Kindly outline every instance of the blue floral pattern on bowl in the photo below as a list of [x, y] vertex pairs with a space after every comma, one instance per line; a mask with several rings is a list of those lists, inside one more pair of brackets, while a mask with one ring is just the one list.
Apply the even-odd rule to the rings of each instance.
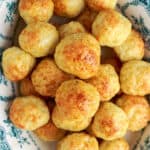
[[[17, 19], [17, 0], [0, 0], [0, 18], [1, 16], [0, 25], [0, 115], [1, 113], [0, 122], [0, 150], [48, 150], [51, 146], [51, 150], [54, 150], [54, 144], [42, 142], [31, 133], [26, 131], [21, 130], [13, 126], [13, 125], [9, 119], [8, 114], [8, 109], [12, 99], [16, 96], [17, 92], [16, 84], [12, 83], [4, 78], [1, 66], [1, 58], [3, 50], [11, 45], [13, 37], [13, 34], [15, 26]], [[118, 9], [126, 16], [131, 20], [135, 28], [143, 35], [143, 39], [144, 39], [146, 43], [147, 49], [150, 48], [150, 0], [119, 0], [118, 5]], [[134, 142], [137, 144], [132, 145], [133, 149], [142, 150], [146, 150], [150, 149], [150, 135], [147, 133], [150, 131], [150, 127], [146, 127], [148, 128], [144, 131], [139, 132], [138, 135], [140, 139], [141, 143]], [[150, 52], [148, 49], [146, 52], [145, 58], [150, 61]], [[143, 136], [141, 138], [141, 134], [144, 132]]]

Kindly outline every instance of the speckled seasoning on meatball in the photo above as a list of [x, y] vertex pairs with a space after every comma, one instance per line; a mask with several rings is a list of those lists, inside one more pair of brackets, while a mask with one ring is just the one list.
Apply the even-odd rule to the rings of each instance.
[[102, 141], [104, 142], [100, 143], [99, 150], [116, 150], [117, 147], [117, 150], [129, 150], [130, 149], [129, 145], [125, 139], [121, 138], [118, 139], [110, 141]]
[[98, 73], [92, 78], [86, 81], [96, 87], [100, 95], [101, 101], [108, 101], [110, 100], [119, 92], [120, 88], [119, 77], [116, 72], [113, 66], [109, 64], [102, 64], [104, 65], [100, 65], [99, 68]]
[[54, 9], [54, 5], [52, 1], [53, 0], [20, 0], [19, 3], [19, 10], [20, 16], [24, 19], [27, 24], [34, 22], [40, 22], [38, 21], [44, 22], [48, 22], [51, 17], [52, 17]]
[[24, 97], [16, 97], [13, 102], [10, 108], [10, 110], [9, 115], [10, 119], [15, 126], [19, 128], [27, 130], [31, 130], [31, 131], [36, 129], [48, 123], [50, 116], [48, 108], [45, 102], [41, 98], [34, 96], [26, 96]]
[[77, 16], [81, 13], [85, 6], [85, 4], [84, 0], [53, 0], [54, 4], [54, 11], [56, 15], [65, 17], [72, 18]]
[[99, 44], [97, 40], [91, 35], [87, 33], [76, 33], [78, 34], [73, 34], [68, 36], [61, 40], [59, 44], [57, 45], [54, 56], [55, 57], [55, 61], [59, 68], [66, 72], [74, 75], [82, 79], [87, 79], [92, 77], [95, 76], [98, 70], [100, 63], [100, 57], [101, 53]]
[[92, 9], [99, 12], [100, 11], [104, 9], [114, 9], [116, 7], [117, 1], [118, 0], [86, 0], [88, 6]]
[[99, 42], [101, 46], [104, 46], [113, 47], [121, 45], [127, 38], [129, 35], [131, 31], [131, 25], [130, 21], [121, 14], [118, 12], [114, 10], [109, 9], [107, 10], [102, 10], [97, 16], [92, 25], [92, 32], [93, 34]]
[[55, 97], [56, 91], [61, 84], [62, 83], [67, 80], [71, 79], [72, 77], [72, 76], [65, 73], [61, 70], [58, 68], [53, 59], [49, 58], [43, 58], [45, 59], [41, 60], [32, 73], [31, 77], [32, 83], [35, 89], [40, 95], [44, 96], [48, 96]]
[[65, 137], [61, 140], [58, 142], [57, 146], [57, 150], [99, 150], [98, 142], [95, 137], [89, 135], [85, 133], [81, 133], [83, 132], [79, 133], [74, 133], [69, 135]]
[[121, 89], [125, 94], [132, 95], [144, 96], [145, 95], [150, 94], [150, 79], [149, 81], [150, 73], [150, 63], [140, 60], [135, 60], [124, 63], [124, 64], [121, 69], [120, 75], [120, 79]]
[[97, 112], [94, 118], [94, 120], [90, 127], [92, 131], [95, 136], [103, 139], [107, 141], [114, 140], [122, 137], [125, 136], [126, 133], [128, 128], [128, 122], [129, 124], [128, 118], [125, 112], [119, 107], [111, 102], [103, 102], [105, 103], [101, 103], [101, 104], [98, 111]]
[[35, 64], [36, 61], [34, 57], [33, 57], [29, 54], [20, 49], [21, 48], [15, 47], [11, 47], [7, 49], [6, 49], [3, 54], [2, 57], [2, 69], [3, 67], [4, 74], [6, 78], [12, 81], [18, 81], [24, 79], [30, 72], [33, 68]]
[[129, 130], [135, 132], [133, 131], [138, 131], [145, 127], [150, 119], [150, 107], [148, 103], [148, 102], [145, 97], [139, 96], [126, 95], [122, 95], [117, 101], [117, 105], [123, 109], [127, 115], [129, 119], [129, 126], [128, 128]]
[[142, 39], [141, 35], [137, 32], [134, 30], [132, 30], [130, 34], [126, 40], [119, 46], [115, 47], [114, 49], [116, 53], [119, 57], [122, 62], [133, 60], [139, 60], [143, 58], [144, 56], [144, 41]]
[[63, 38], [69, 35], [77, 33], [82, 33], [86, 32], [85, 27], [84, 29], [83, 25], [76, 21], [71, 21], [71, 22], [64, 24], [59, 27], [59, 30], [60, 38]]
[[32, 23], [27, 25], [22, 31], [19, 36], [19, 44], [21, 48], [25, 51], [29, 53], [35, 57], [41, 57], [49, 55], [47, 54], [52, 54], [54, 51], [59, 39], [59, 34], [55, 27], [51, 24], [47, 23], [40, 22], [36, 23]]
[[59, 128], [60, 128], [71, 131], [80, 131], [84, 129], [89, 125], [92, 118], [95, 114], [99, 106], [100, 101], [100, 97], [98, 92], [96, 88], [90, 84], [87, 83], [83, 81], [75, 79], [67, 81], [63, 82], [56, 92], [56, 96], [55, 100], [56, 102], [56, 106], [52, 114], [52, 119], [55, 125]]

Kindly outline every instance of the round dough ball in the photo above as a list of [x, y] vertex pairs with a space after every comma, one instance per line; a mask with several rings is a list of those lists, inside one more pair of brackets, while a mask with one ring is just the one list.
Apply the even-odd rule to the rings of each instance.
[[126, 94], [131, 95], [136, 95], [143, 96], [149, 94], [150, 94], [150, 79], [149, 81], [150, 73], [150, 63], [144, 61], [138, 60], [132, 60], [134, 61], [130, 61], [126, 63], [125, 63], [121, 69], [120, 76], [120, 82], [122, 91]]
[[88, 6], [92, 9], [96, 11], [101, 11], [103, 9], [114, 9], [117, 3], [117, 0], [86, 0]]
[[86, 32], [86, 31], [82, 25], [83, 24], [78, 23], [80, 22], [74, 21], [72, 21], [66, 24], [64, 24], [59, 27], [60, 38], [63, 38], [69, 35], [76, 33], [82, 33]]
[[46, 56], [53, 53], [56, 45], [58, 43], [59, 37], [58, 31], [56, 30], [55, 26], [51, 25], [52, 24], [39, 22], [37, 23], [32, 23], [26, 26], [22, 31], [19, 36], [19, 43], [22, 49], [29, 53], [35, 57], [41, 57]]
[[19, 90], [20, 88], [20, 94], [24, 96], [35, 95], [36, 96], [40, 95], [35, 91], [35, 89], [30, 78], [31, 77], [28, 77], [20, 81]]
[[84, 8], [85, 7], [85, 3], [84, 0], [53, 0], [54, 4], [54, 11], [56, 14], [56, 15], [65, 17], [72, 18], [78, 16]]
[[121, 45], [114, 48], [114, 49], [116, 53], [119, 57], [122, 62], [133, 60], [139, 60], [143, 58], [144, 54], [144, 43], [140, 34], [137, 32], [133, 30], [132, 30], [130, 34], [126, 40], [127, 41], [124, 41]]
[[91, 10], [87, 8], [86, 8], [77, 19], [85, 28], [87, 31], [91, 31], [91, 27], [94, 20], [97, 14], [96, 12]]
[[[53, 111], [52, 116], [53, 123], [54, 123], [57, 128], [59, 128], [70, 131], [80, 131], [86, 129], [89, 125], [92, 119], [93, 118], [87, 118], [86, 116], [84, 119], [82, 115], [78, 116], [74, 113], [74, 115], [72, 116], [66, 113], [71, 113], [69, 112], [71, 111], [67, 110], [64, 112], [59, 109], [61, 108], [56, 106]], [[76, 115], [77, 117], [75, 118], [74, 116]]]
[[54, 9], [54, 5], [52, 1], [53, 0], [20, 0], [19, 5], [19, 10], [20, 16], [24, 19], [26, 23], [38, 22], [39, 21], [44, 22], [48, 22], [51, 17], [52, 17]]
[[59, 140], [65, 135], [66, 131], [58, 128], [54, 125], [52, 121], [50, 120], [47, 124], [39, 128], [34, 131], [37, 136], [41, 139], [45, 141], [57, 141]]
[[89, 135], [85, 133], [74, 133], [72, 134], [71, 134], [62, 139], [57, 145], [57, 150], [99, 150], [99, 147], [98, 142], [95, 137]]
[[109, 64], [104, 64], [99, 66], [99, 70], [96, 76], [86, 81], [96, 87], [100, 95], [101, 101], [108, 101], [110, 100], [119, 92], [120, 88], [119, 78], [113, 66]]
[[96, 88], [90, 84], [87, 83], [81, 80], [75, 79], [71, 79], [73, 80], [70, 80], [63, 82], [57, 90], [55, 100], [56, 104], [62, 112], [70, 112], [67, 114], [73, 118], [78, 117], [82, 116], [81, 117], [85, 118], [85, 116], [89, 118], [93, 117], [97, 110], [99, 106], [100, 101], [100, 97], [98, 92]]
[[7, 49], [3, 52], [2, 61], [2, 65], [5, 77], [10, 80], [13, 81], [18, 81], [24, 79], [30, 72], [34, 66], [36, 61], [35, 58], [34, 58], [29, 54], [20, 49], [21, 48], [16, 47], [12, 47]]
[[57, 108], [55, 110], [52, 117], [53, 121], [58, 128], [60, 128], [72, 131], [79, 131], [85, 129], [89, 124], [91, 119], [95, 114], [99, 106], [100, 101], [100, 97], [98, 92], [96, 88], [90, 84], [87, 83], [80, 80], [74, 79], [75, 80], [71, 80], [63, 82], [56, 92], [56, 97], [55, 99]]
[[55, 53], [55, 61], [59, 68], [68, 73], [75, 75], [80, 78], [83, 79], [87, 79], [91, 77], [96, 75], [100, 62], [100, 53], [101, 53], [99, 44], [95, 38], [89, 34], [85, 33], [76, 33], [78, 34], [73, 34], [68, 36], [61, 40], [61, 42], [57, 45]]
[[122, 137], [126, 134], [128, 126], [128, 121], [129, 123], [127, 116], [123, 110], [116, 105], [110, 102], [105, 102], [101, 104], [99, 109], [96, 114], [94, 118], [94, 120], [91, 126], [91, 129], [95, 136], [101, 138], [105, 140], [114, 140]]
[[92, 25], [92, 32], [93, 34], [96, 38], [99, 41], [100, 45], [104, 46], [113, 47], [121, 45], [127, 38], [129, 35], [131, 31], [131, 25], [130, 21], [118, 12], [114, 10], [102, 10], [97, 16]]
[[129, 125], [128, 129], [132, 131], [136, 131], [140, 130], [146, 126], [149, 120], [150, 114], [150, 107], [145, 97], [136, 96], [126, 95], [122, 95], [117, 101], [117, 105], [123, 109], [127, 115], [129, 119]]
[[45, 58], [39, 63], [32, 73], [31, 78], [33, 85], [35, 89], [40, 95], [44, 96], [48, 96], [55, 97], [56, 91], [60, 84], [66, 80], [68, 80], [72, 77], [71, 76], [65, 73], [58, 68], [55, 63], [54, 60], [47, 58]]
[[50, 116], [49, 111], [47, 106], [46, 104], [41, 98], [33, 96], [26, 96], [24, 97], [16, 97], [13, 102], [10, 108], [10, 112], [9, 115], [10, 119], [16, 127], [23, 129], [30, 130], [34, 130], [44, 125], [49, 122]]
[[119, 139], [118, 139], [111, 141], [103, 141], [100, 145], [99, 150], [129, 150], [130, 148], [129, 149], [129, 145], [126, 140], [125, 142], [125, 139], [121, 138]]

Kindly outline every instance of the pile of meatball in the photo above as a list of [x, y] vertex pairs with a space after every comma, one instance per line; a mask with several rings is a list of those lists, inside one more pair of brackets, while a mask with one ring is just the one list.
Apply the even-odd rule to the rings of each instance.
[[[144, 128], [150, 120], [150, 107], [145, 97], [146, 95], [150, 94], [150, 63], [143, 61], [144, 51], [144, 43], [140, 34], [132, 28], [131, 22], [115, 9], [117, 0], [24, 0], [20, 0], [19, 5], [19, 11], [20, 15], [24, 20], [26, 25], [19, 35], [18, 39], [19, 43], [18, 47], [14, 46], [5, 50], [2, 57], [2, 66], [5, 77], [11, 81], [19, 83], [20, 96], [15, 98], [12, 103], [9, 114], [10, 119], [15, 126], [22, 129], [32, 131], [41, 139], [47, 141], [59, 141], [57, 145], [57, 150], [129, 150], [129, 145], [124, 138], [128, 130], [134, 132]], [[71, 22], [56, 27], [51, 23], [51, 19], [54, 14], [61, 17], [69, 18]], [[109, 48], [116, 55], [108, 59], [103, 56], [101, 51]]]

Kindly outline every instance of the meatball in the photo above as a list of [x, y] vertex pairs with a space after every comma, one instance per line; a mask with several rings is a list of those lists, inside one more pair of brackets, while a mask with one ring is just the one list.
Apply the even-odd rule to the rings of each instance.
[[46, 22], [52, 17], [54, 9], [54, 5], [52, 1], [53, 0], [20, 0], [19, 5], [19, 11], [20, 15], [25, 21], [27, 23], [38, 22], [36, 21]]
[[85, 4], [84, 0], [53, 0], [54, 4], [54, 11], [56, 14], [56, 15], [65, 17], [72, 18], [78, 16], [84, 8]]
[[101, 11], [103, 9], [114, 9], [117, 3], [117, 0], [86, 0], [88, 6], [92, 9], [96, 11]]
[[143, 96], [147, 94], [150, 94], [150, 79], [149, 81], [150, 73], [150, 63], [140, 60], [132, 60], [134, 61], [130, 61], [124, 64], [122, 68], [121, 67], [120, 78], [121, 88], [124, 93], [130, 95], [134, 95]]
[[53, 53], [56, 45], [58, 43], [59, 37], [58, 31], [56, 30], [55, 26], [51, 25], [52, 24], [39, 22], [37, 23], [32, 23], [26, 26], [22, 31], [19, 36], [19, 43], [21, 48], [25, 51], [29, 53], [35, 57], [41, 57], [46, 56]]
[[131, 31], [131, 25], [130, 21], [118, 12], [114, 10], [102, 10], [97, 16], [92, 25], [92, 32], [93, 34], [96, 38], [99, 41], [100, 45], [104, 46], [113, 47], [121, 45], [127, 38], [129, 35]]
[[20, 94], [24, 96], [34, 95], [38, 96], [39, 94], [36, 92], [31, 80], [30, 77], [28, 77], [20, 81], [19, 90], [20, 90]]
[[30, 130], [34, 130], [44, 125], [49, 122], [50, 117], [48, 108], [46, 104], [41, 98], [33, 96], [27, 96], [23, 97], [16, 97], [13, 102], [10, 108], [10, 112], [9, 115], [10, 119], [16, 127], [23, 129]]
[[117, 101], [117, 105], [123, 109], [127, 115], [129, 119], [129, 125], [128, 129], [132, 131], [136, 131], [140, 130], [146, 126], [149, 120], [150, 114], [150, 107], [145, 97], [137, 96], [126, 95], [122, 95]]
[[41, 139], [45, 141], [57, 141], [61, 139], [65, 134], [66, 133], [65, 130], [60, 129], [55, 126], [51, 120], [47, 123], [47, 124], [39, 128], [34, 131], [37, 136]]
[[34, 58], [29, 54], [20, 49], [21, 48], [16, 47], [13, 47], [6, 49], [3, 54], [2, 57], [2, 69], [3, 67], [4, 74], [6, 78], [12, 81], [18, 81], [24, 79], [30, 72], [34, 66], [35, 64], [35, 60], [36, 62], [35, 58]]
[[80, 22], [74, 21], [72, 21], [66, 24], [64, 24], [59, 27], [60, 38], [63, 38], [69, 35], [76, 33], [82, 33], [86, 32], [86, 31], [82, 25], [83, 24], [78, 23]]
[[116, 105], [110, 102], [105, 102], [101, 104], [99, 109], [96, 114], [94, 118], [94, 120], [91, 126], [91, 129], [94, 135], [97, 137], [101, 138], [105, 140], [114, 140], [123, 137], [126, 133], [128, 128], [128, 124], [129, 122], [127, 116], [123, 110]]
[[100, 95], [101, 101], [108, 101], [110, 100], [119, 92], [120, 88], [119, 78], [113, 66], [109, 64], [102, 64], [104, 65], [100, 65], [99, 68], [98, 74], [94, 77], [88, 80], [87, 81], [87, 82], [92, 84], [92, 85], [96, 87]]
[[66, 72], [74, 75], [82, 79], [87, 79], [91, 77], [96, 75], [100, 62], [100, 48], [99, 44], [95, 38], [89, 34], [85, 33], [76, 33], [78, 34], [73, 34], [68, 36], [61, 40], [61, 42], [57, 45], [55, 53], [55, 61], [59, 68]]
[[100, 146], [99, 150], [129, 150], [129, 148], [130, 150], [129, 145], [125, 139], [121, 138], [119, 139], [118, 139], [111, 141], [103, 141], [100, 145]]
[[139, 60], [143, 58], [144, 54], [144, 43], [140, 34], [137, 32], [133, 30], [132, 30], [130, 34], [126, 40], [127, 41], [124, 41], [121, 45], [114, 48], [114, 49], [116, 53], [119, 57], [122, 62], [133, 60]]
[[100, 97], [98, 92], [95, 87], [83, 81], [77, 79], [73, 79], [73, 80], [66, 81], [63, 83], [61, 85], [57, 90], [56, 95], [55, 102], [56, 100], [56, 106], [52, 114], [52, 118], [55, 125], [59, 128], [72, 131], [80, 131], [86, 128], [90, 123], [91, 119], [95, 114], [99, 106], [100, 101]]
[[44, 96], [48, 96], [55, 97], [56, 91], [60, 84], [66, 80], [68, 80], [72, 77], [71, 76], [65, 73], [58, 68], [55, 63], [53, 59], [48, 58], [44, 58], [46, 59], [41, 60], [35, 69], [32, 73], [31, 78], [33, 85], [35, 89], [40, 95]]
[[75, 133], [71, 134], [62, 139], [59, 143], [58, 141], [57, 147], [57, 150], [99, 150], [98, 142], [95, 137], [93, 137], [85, 133]]
[[91, 31], [92, 24], [97, 14], [96, 12], [91, 10], [87, 8], [86, 8], [77, 19], [77, 21], [78, 21], [84, 26], [87, 31]]
[[66, 109], [66, 112], [61, 111], [60, 108], [60, 107], [55, 106], [55, 107], [52, 114], [52, 120], [56, 127], [64, 130], [72, 131], [76, 132], [77, 131], [81, 131], [87, 128], [90, 123], [92, 118], [87, 118], [89, 117], [83, 118], [83, 116], [81, 115], [79, 116], [75, 118], [76, 117], [70, 115], [66, 113], [67, 111]]

